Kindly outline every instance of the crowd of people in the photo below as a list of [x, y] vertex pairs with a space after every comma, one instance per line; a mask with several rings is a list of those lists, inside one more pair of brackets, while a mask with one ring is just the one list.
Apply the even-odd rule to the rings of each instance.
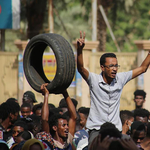
[[67, 89], [61, 93], [65, 98], [61, 99], [58, 107], [48, 101], [49, 97], [49, 91], [47, 88], [48, 83], [42, 84], [41, 87], [41, 92], [43, 96], [43, 102], [38, 104], [33, 104], [39, 101], [35, 97], [34, 93], [30, 91], [24, 92], [22, 99], [22, 105], [20, 106], [16, 98], [10, 98], [0, 105], [0, 150], [74, 150], [150, 150], [150, 114], [148, 110], [144, 109], [143, 105], [146, 99], [146, 92], [140, 89], [136, 90], [134, 93], [135, 110], [120, 110], [120, 99], [123, 88], [126, 83], [143, 73], [145, 73], [149, 66], [150, 62], [150, 51], [141, 66], [130, 71], [117, 73], [119, 67], [116, 55], [113, 53], [106, 53], [101, 56], [100, 63], [101, 73], [99, 74], [92, 73], [84, 67], [82, 50], [85, 44], [85, 33], [80, 32], [80, 37], [77, 41], [77, 68], [79, 72], [88, 85], [89, 86], [91, 102], [90, 108], [84, 107], [85, 106], [78, 108], [78, 101], [70, 97], [67, 91]]

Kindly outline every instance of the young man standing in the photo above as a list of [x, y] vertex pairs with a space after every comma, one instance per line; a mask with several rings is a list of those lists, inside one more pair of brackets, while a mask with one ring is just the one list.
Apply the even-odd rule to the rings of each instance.
[[119, 67], [117, 59], [115, 54], [113, 53], [106, 53], [100, 57], [100, 67], [102, 71], [101, 74], [97, 74], [89, 72], [86, 68], [84, 68], [83, 58], [82, 51], [85, 44], [84, 39], [85, 41], [85, 33], [80, 32], [80, 37], [77, 41], [77, 69], [89, 86], [90, 90], [91, 103], [90, 112], [87, 121], [86, 126], [89, 130], [89, 144], [91, 143], [94, 138], [98, 135], [99, 131], [101, 125], [107, 121], [108, 122], [112, 122], [121, 132], [122, 128], [122, 127], [119, 115], [120, 99], [123, 87], [127, 82], [143, 73], [147, 70], [150, 63], [150, 51], [148, 54], [146, 58], [143, 62], [141, 66], [133, 70], [127, 72], [117, 73]]

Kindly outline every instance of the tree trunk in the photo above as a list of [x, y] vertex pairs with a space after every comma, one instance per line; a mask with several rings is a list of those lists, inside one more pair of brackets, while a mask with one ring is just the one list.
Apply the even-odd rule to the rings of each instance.
[[47, 0], [30, 0], [32, 1], [27, 1], [26, 4], [26, 12], [28, 24], [27, 33], [27, 38], [30, 39], [36, 35], [38, 35], [42, 29], [43, 28], [44, 16], [46, 9]]
[[112, 4], [113, 0], [104, 0], [106, 1], [102, 0], [97, 0], [97, 38], [99, 42], [98, 51], [103, 51], [103, 52], [105, 51], [106, 43], [106, 39], [107, 35], [106, 31], [107, 27], [104, 20], [99, 8], [99, 5], [102, 5], [107, 16], [108, 10], [108, 9]]

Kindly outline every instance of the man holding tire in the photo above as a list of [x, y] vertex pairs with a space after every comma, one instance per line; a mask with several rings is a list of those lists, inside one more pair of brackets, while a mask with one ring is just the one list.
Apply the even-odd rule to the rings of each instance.
[[85, 44], [85, 33], [80, 32], [80, 37], [77, 41], [77, 68], [79, 72], [89, 86], [90, 91], [91, 103], [90, 112], [87, 121], [86, 126], [89, 130], [89, 145], [90, 145], [93, 139], [98, 135], [99, 131], [101, 125], [106, 122], [110, 122], [113, 123], [121, 132], [122, 128], [121, 121], [119, 115], [120, 98], [121, 96], [122, 90], [125, 84], [132, 79], [133, 79], [146, 71], [150, 63], [150, 51], [147, 56], [141, 65], [141, 66], [133, 70], [126, 72], [117, 73], [119, 67], [117, 59], [115, 54], [113, 53], [106, 53], [101, 56], [100, 61], [100, 67], [102, 71], [101, 74], [97, 74], [89, 72], [88, 70], [84, 68], [83, 58], [82, 51]]
[[41, 91], [44, 96], [44, 102], [42, 108], [42, 113], [41, 115], [42, 119], [42, 128], [43, 132], [37, 134], [36, 137], [37, 138], [45, 141], [45, 139], [48, 143], [51, 149], [63, 149], [68, 150], [72, 149], [72, 140], [75, 132], [76, 122], [76, 111], [73, 103], [66, 90], [63, 92], [62, 93], [67, 104], [68, 108], [69, 117], [69, 121], [67, 120], [68, 118], [64, 115], [59, 114], [55, 114], [49, 118], [49, 109], [48, 102], [49, 92], [47, 89], [47, 85], [49, 84], [42, 84], [41, 89]]

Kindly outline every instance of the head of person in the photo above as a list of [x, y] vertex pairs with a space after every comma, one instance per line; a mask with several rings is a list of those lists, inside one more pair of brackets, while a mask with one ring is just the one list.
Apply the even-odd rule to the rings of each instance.
[[89, 114], [90, 108], [86, 108], [85, 106], [85, 108], [83, 107], [80, 109], [78, 109], [78, 112], [80, 116], [80, 124], [81, 128], [84, 128], [86, 124], [87, 118]]
[[[101, 127], [100, 130], [100, 131], [99, 133], [101, 137], [101, 141], [102, 141], [106, 138], [105, 137], [109, 136], [111, 139], [111, 137], [113, 138], [117, 138], [121, 139], [121, 134], [119, 130], [115, 127], [115, 125], [109, 122], [104, 123]], [[109, 150], [118, 150], [122, 149], [123, 150], [123, 148], [120, 143], [116, 140], [116, 141], [111, 142], [109, 148]], [[97, 149], [98, 145], [98, 142], [95, 141], [98, 141], [99, 135], [93, 140], [93, 141], [90, 147], [90, 150], [94, 150]]]
[[134, 116], [132, 112], [128, 110], [121, 110], [120, 113], [120, 117], [122, 124], [122, 126], [126, 127], [127, 131], [131, 129], [131, 124], [132, 124], [134, 120]]
[[7, 119], [9, 119], [9, 123], [8, 126], [9, 126], [13, 125], [18, 118], [19, 114], [20, 108], [19, 104], [13, 101], [7, 101], [9, 102], [5, 102], [0, 105], [0, 118], [2, 122]]
[[102, 55], [100, 59], [100, 64], [103, 76], [104, 77], [108, 80], [111, 80], [115, 78], [116, 77], [116, 73], [117, 73], [119, 67], [117, 59], [115, 54], [113, 53], [106, 53]]
[[9, 150], [8, 144], [4, 141], [2, 140], [0, 140], [0, 150]]
[[142, 142], [146, 135], [146, 131], [145, 124], [139, 121], [134, 121], [131, 126], [131, 137], [136, 144], [140, 144]]
[[27, 126], [26, 122], [22, 121], [23, 120], [19, 120], [15, 122], [12, 129], [12, 136], [15, 142], [17, 136], [20, 132], [27, 131]]
[[56, 108], [54, 104], [50, 103], [48, 103], [49, 109], [51, 109]]
[[41, 115], [42, 107], [43, 103], [38, 104], [34, 105], [32, 111], [34, 112], [32, 113], [38, 116], [41, 117]]
[[23, 118], [25, 118], [31, 114], [31, 105], [28, 103], [23, 103], [21, 106], [21, 114]]
[[18, 134], [15, 138], [15, 142], [18, 143], [23, 142], [21, 141], [25, 141], [31, 139], [31, 133], [30, 135], [29, 131], [23, 131], [19, 133]]
[[68, 121], [65, 115], [57, 114], [53, 115], [51, 118], [50, 116], [49, 122], [50, 132], [52, 136], [52, 137], [57, 136], [61, 138], [65, 141], [67, 140], [69, 131], [68, 122]]
[[30, 139], [26, 141], [23, 146], [21, 150], [45, 150], [44, 146], [42, 142], [36, 139]]
[[14, 101], [14, 102], [18, 103], [18, 100], [15, 98], [8, 98], [6, 102], [10, 101]]
[[33, 107], [33, 103], [36, 103], [37, 101], [35, 97], [35, 94], [31, 91], [27, 91], [23, 94], [22, 103], [29, 103], [31, 106], [31, 110]]
[[34, 136], [39, 132], [41, 131], [41, 118], [38, 116], [34, 114], [33, 114], [29, 116], [25, 119], [30, 121], [27, 122], [28, 126], [28, 129]]
[[148, 123], [149, 115], [149, 111], [145, 109], [141, 109], [143, 108], [139, 109], [135, 109], [134, 114], [134, 120], [136, 121], [140, 121], [146, 124]]
[[134, 101], [137, 109], [138, 108], [142, 108], [143, 106], [144, 101], [145, 103], [146, 93], [144, 90], [136, 90], [134, 93]]
[[[61, 108], [63, 112], [64, 113], [68, 111], [68, 109], [67, 104], [65, 99], [63, 99], [65, 98], [61, 99], [59, 103], [59, 107], [57, 108]], [[72, 101], [75, 107], [76, 108], [78, 104], [78, 101], [73, 98], [71, 98]]]

